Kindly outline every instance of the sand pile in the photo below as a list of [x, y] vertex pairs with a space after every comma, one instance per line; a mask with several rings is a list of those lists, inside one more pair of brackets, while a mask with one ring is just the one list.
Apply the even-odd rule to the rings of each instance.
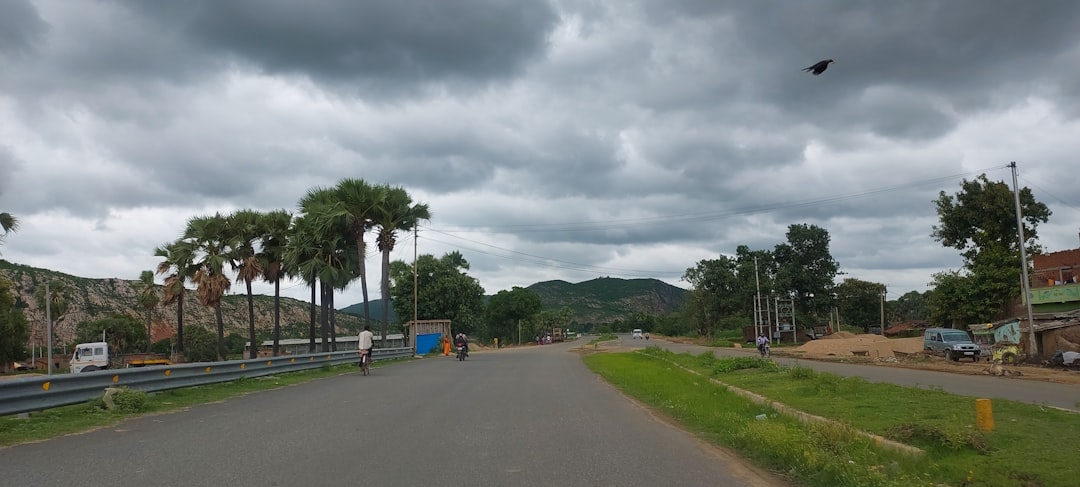
[[890, 339], [879, 335], [867, 334], [856, 335], [848, 332], [838, 332], [838, 333], [816, 340], [811, 341], [793, 350], [795, 354], [826, 356], [866, 356], [874, 358], [895, 357], [897, 352], [909, 354], [923, 351], [923, 341], [921, 337], [897, 339]]

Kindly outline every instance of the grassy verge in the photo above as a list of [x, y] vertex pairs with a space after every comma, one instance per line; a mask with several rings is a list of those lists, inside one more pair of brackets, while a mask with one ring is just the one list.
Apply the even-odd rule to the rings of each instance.
[[[135, 416], [173, 411], [195, 405], [213, 402], [248, 393], [276, 388], [357, 371], [356, 365], [341, 365], [332, 367], [328, 365], [321, 368], [278, 375], [255, 378], [246, 378], [230, 382], [158, 392], [151, 394], [140, 394], [113, 411], [102, 409], [102, 401], [98, 399], [86, 403], [51, 409], [32, 414], [28, 417], [10, 416], [0, 417], [0, 447], [52, 438], [58, 436], [86, 431], [115, 424]], [[392, 361], [383, 361], [379, 366]]]
[[[710, 353], [694, 356], [651, 348], [641, 354], [598, 354], [585, 358], [589, 366], [625, 392], [671, 416], [706, 439], [738, 451], [759, 464], [810, 486], [945, 485], [960, 486], [1060, 486], [1080, 485], [1072, 466], [1080, 453], [1080, 415], [1008, 401], [994, 401], [995, 432], [984, 433], [975, 429], [974, 399], [937, 391], [878, 384], [816, 372], [806, 367], [782, 368], [770, 361], [752, 357], [718, 359]], [[846, 426], [806, 425], [779, 415], [767, 407], [755, 404], [665, 361], [672, 362], [743, 389], [750, 390], [809, 413], [833, 419]], [[916, 458], [878, 447], [855, 433], [852, 428], [875, 433], [925, 449], [926, 455]], [[756, 419], [762, 413], [768, 417], [763, 421]]]

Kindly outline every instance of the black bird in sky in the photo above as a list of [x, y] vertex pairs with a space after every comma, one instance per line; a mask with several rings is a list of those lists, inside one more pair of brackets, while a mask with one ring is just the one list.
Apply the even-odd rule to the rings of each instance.
[[813, 75], [819, 75], [824, 72], [827, 68], [829, 64], [835, 62], [831, 59], [826, 59], [828, 60], [823, 60], [809, 67], [803, 69], [803, 71], [812, 72]]

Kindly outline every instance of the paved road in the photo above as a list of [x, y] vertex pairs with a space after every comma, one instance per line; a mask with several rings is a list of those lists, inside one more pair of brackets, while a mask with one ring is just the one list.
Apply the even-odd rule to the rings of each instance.
[[224, 486], [369, 485], [498, 486], [765, 486], [781, 484], [687, 434], [656, 419], [588, 371], [569, 344], [475, 353], [466, 363], [439, 357], [377, 368], [367, 378], [353, 373], [191, 408], [186, 411], [141, 418], [90, 433], [0, 450], [0, 475], [4, 485]]
[[[895, 367], [838, 363], [774, 357], [777, 361], [786, 365], [800, 365], [842, 376], [856, 376], [872, 382], [883, 382], [906, 386], [925, 388], [938, 388], [951, 393], [978, 398], [1005, 399], [1055, 407], [1080, 412], [1080, 385], [1058, 384], [1015, 378], [978, 375], [969, 375]], [[718, 356], [754, 355], [756, 350], [746, 350], [703, 347], [651, 339], [647, 345], [660, 346], [676, 352], [689, 352], [695, 354], [711, 349]], [[644, 340], [632, 339], [628, 335], [620, 338], [620, 345], [635, 347], [645, 347]]]

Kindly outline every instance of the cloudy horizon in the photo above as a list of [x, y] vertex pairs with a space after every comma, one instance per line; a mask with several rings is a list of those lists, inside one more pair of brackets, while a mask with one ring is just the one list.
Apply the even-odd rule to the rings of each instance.
[[[20, 228], [0, 245], [0, 259], [84, 277], [137, 279], [141, 271], [156, 268], [154, 248], [177, 238], [190, 217], [243, 209], [296, 211], [296, 203], [310, 188], [332, 186], [345, 177], [403, 187], [433, 213], [417, 234], [403, 234], [391, 259], [411, 262], [414, 254], [462, 253], [487, 294], [556, 278], [577, 283], [599, 277], [654, 278], [685, 288], [681, 275], [701, 260], [734, 254], [737, 245], [771, 251], [794, 223], [826, 228], [843, 276], [886, 284], [890, 300], [910, 291], [926, 291], [934, 273], [962, 267], [961, 256], [931, 238], [938, 192], [954, 193], [979, 174], [1013, 185], [1007, 163], [1017, 161], [1020, 182], [1054, 213], [1037, 231], [1047, 252], [1080, 248], [1080, 178], [1073, 160], [1080, 144], [1080, 3], [981, 1], [763, 3], [726, 1], [484, 0], [337, 1], [231, 0], [185, 2], [8, 0], [0, 3], [0, 210], [20, 218]], [[307, 287], [297, 281], [282, 283], [283, 295], [307, 300]], [[336, 297], [338, 304], [360, 302], [359, 284]], [[801, 70], [823, 59], [836, 60], [818, 77]], [[379, 259], [370, 253], [370, 282], [378, 282]], [[258, 283], [255, 292], [272, 295], [272, 286]]]

